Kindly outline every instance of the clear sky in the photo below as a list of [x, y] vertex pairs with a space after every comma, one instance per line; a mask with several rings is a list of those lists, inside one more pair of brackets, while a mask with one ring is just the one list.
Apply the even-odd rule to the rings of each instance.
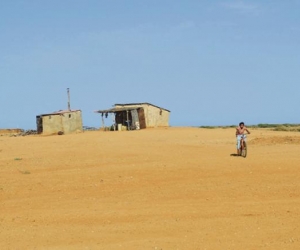
[[172, 110], [170, 124], [174, 126], [225, 125], [236, 124], [244, 120], [246, 124], [269, 123], [300, 123], [300, 1], [296, 0], [243, 0], [206, 0], [201, 1], [185, 0], [55, 0], [49, 1], [35, 0], [1, 0], [0, 8], [0, 128], [22, 127], [26, 129], [35, 128], [35, 116], [42, 113], [47, 113], [67, 108], [66, 87], [71, 88], [71, 105], [73, 109], [82, 109], [85, 126], [100, 126], [100, 116], [93, 113], [94, 110], [110, 108], [114, 103], [147, 102]]

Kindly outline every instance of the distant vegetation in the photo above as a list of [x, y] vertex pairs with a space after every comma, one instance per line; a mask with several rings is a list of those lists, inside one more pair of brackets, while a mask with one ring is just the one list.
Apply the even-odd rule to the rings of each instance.
[[[258, 128], [269, 129], [275, 131], [285, 131], [296, 132], [300, 132], [300, 124], [258, 124], [256, 125], [249, 125], [246, 127], [251, 128]], [[210, 129], [223, 128], [223, 129], [230, 128], [234, 128], [238, 126], [236, 125], [231, 125], [227, 126], [200, 126], [199, 128]]]
[[270, 129], [274, 131], [289, 131], [300, 132], [300, 124], [259, 124], [255, 126], [252, 127], [261, 128], [265, 128]]
[[238, 126], [236, 125], [230, 125], [228, 126], [199, 126], [199, 128], [210, 129], [224, 128], [222, 129], [230, 128], [235, 128]]
[[257, 124], [259, 125], [252, 126], [250, 127], [266, 128], [271, 128], [286, 127], [300, 127], [300, 124]]
[[219, 127], [213, 126], [200, 126], [199, 128], [212, 129], [218, 128]]

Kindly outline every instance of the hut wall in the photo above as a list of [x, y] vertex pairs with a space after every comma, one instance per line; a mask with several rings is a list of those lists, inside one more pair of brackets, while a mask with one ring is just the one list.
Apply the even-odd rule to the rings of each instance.
[[63, 131], [63, 129], [61, 117], [60, 115], [47, 115], [42, 117], [43, 130], [43, 134], [55, 134], [59, 131]]
[[83, 130], [82, 118], [81, 111], [77, 111], [75, 112], [67, 112], [62, 114], [58, 114], [48, 115], [42, 116], [43, 121], [42, 122], [43, 130], [43, 134], [56, 134], [60, 131], [64, 132], [66, 134]]
[[66, 134], [83, 130], [82, 118], [81, 111], [75, 111], [77, 112], [64, 113], [61, 117], [63, 128], [62, 132], [63, 131]]
[[163, 109], [158, 108], [154, 106], [148, 105], [144, 105], [147, 107], [144, 107], [147, 127], [165, 127], [169, 126], [169, 112]]

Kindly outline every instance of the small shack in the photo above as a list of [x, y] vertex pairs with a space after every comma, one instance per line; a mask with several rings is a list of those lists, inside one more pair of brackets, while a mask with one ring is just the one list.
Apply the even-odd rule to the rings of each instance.
[[81, 110], [61, 110], [59, 111], [47, 114], [43, 114], [36, 116], [37, 130], [38, 134], [56, 134], [61, 133], [68, 134], [73, 132], [82, 131], [83, 131], [82, 114]]
[[102, 117], [102, 127], [105, 128], [104, 117], [107, 118], [110, 113], [112, 116], [113, 126], [113, 130], [120, 130], [125, 127], [129, 130], [135, 130], [148, 128], [161, 127], [168, 127], [169, 123], [170, 111], [164, 108], [148, 103], [130, 103], [126, 104], [115, 104], [113, 108], [104, 110], [95, 111], [96, 113], [100, 113]]

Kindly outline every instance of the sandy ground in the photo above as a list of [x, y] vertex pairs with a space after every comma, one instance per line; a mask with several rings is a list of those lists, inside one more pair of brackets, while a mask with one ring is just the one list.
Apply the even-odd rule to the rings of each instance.
[[126, 132], [87, 132], [79, 134], [58, 136], [0, 137], [0, 249], [155, 249], [159, 250], [188, 249], [223, 249], [300, 249], [300, 133], [253, 130], [249, 138], [249, 150], [247, 159], [231, 156], [235, 151], [235, 130], [231, 129], [168, 128]]

